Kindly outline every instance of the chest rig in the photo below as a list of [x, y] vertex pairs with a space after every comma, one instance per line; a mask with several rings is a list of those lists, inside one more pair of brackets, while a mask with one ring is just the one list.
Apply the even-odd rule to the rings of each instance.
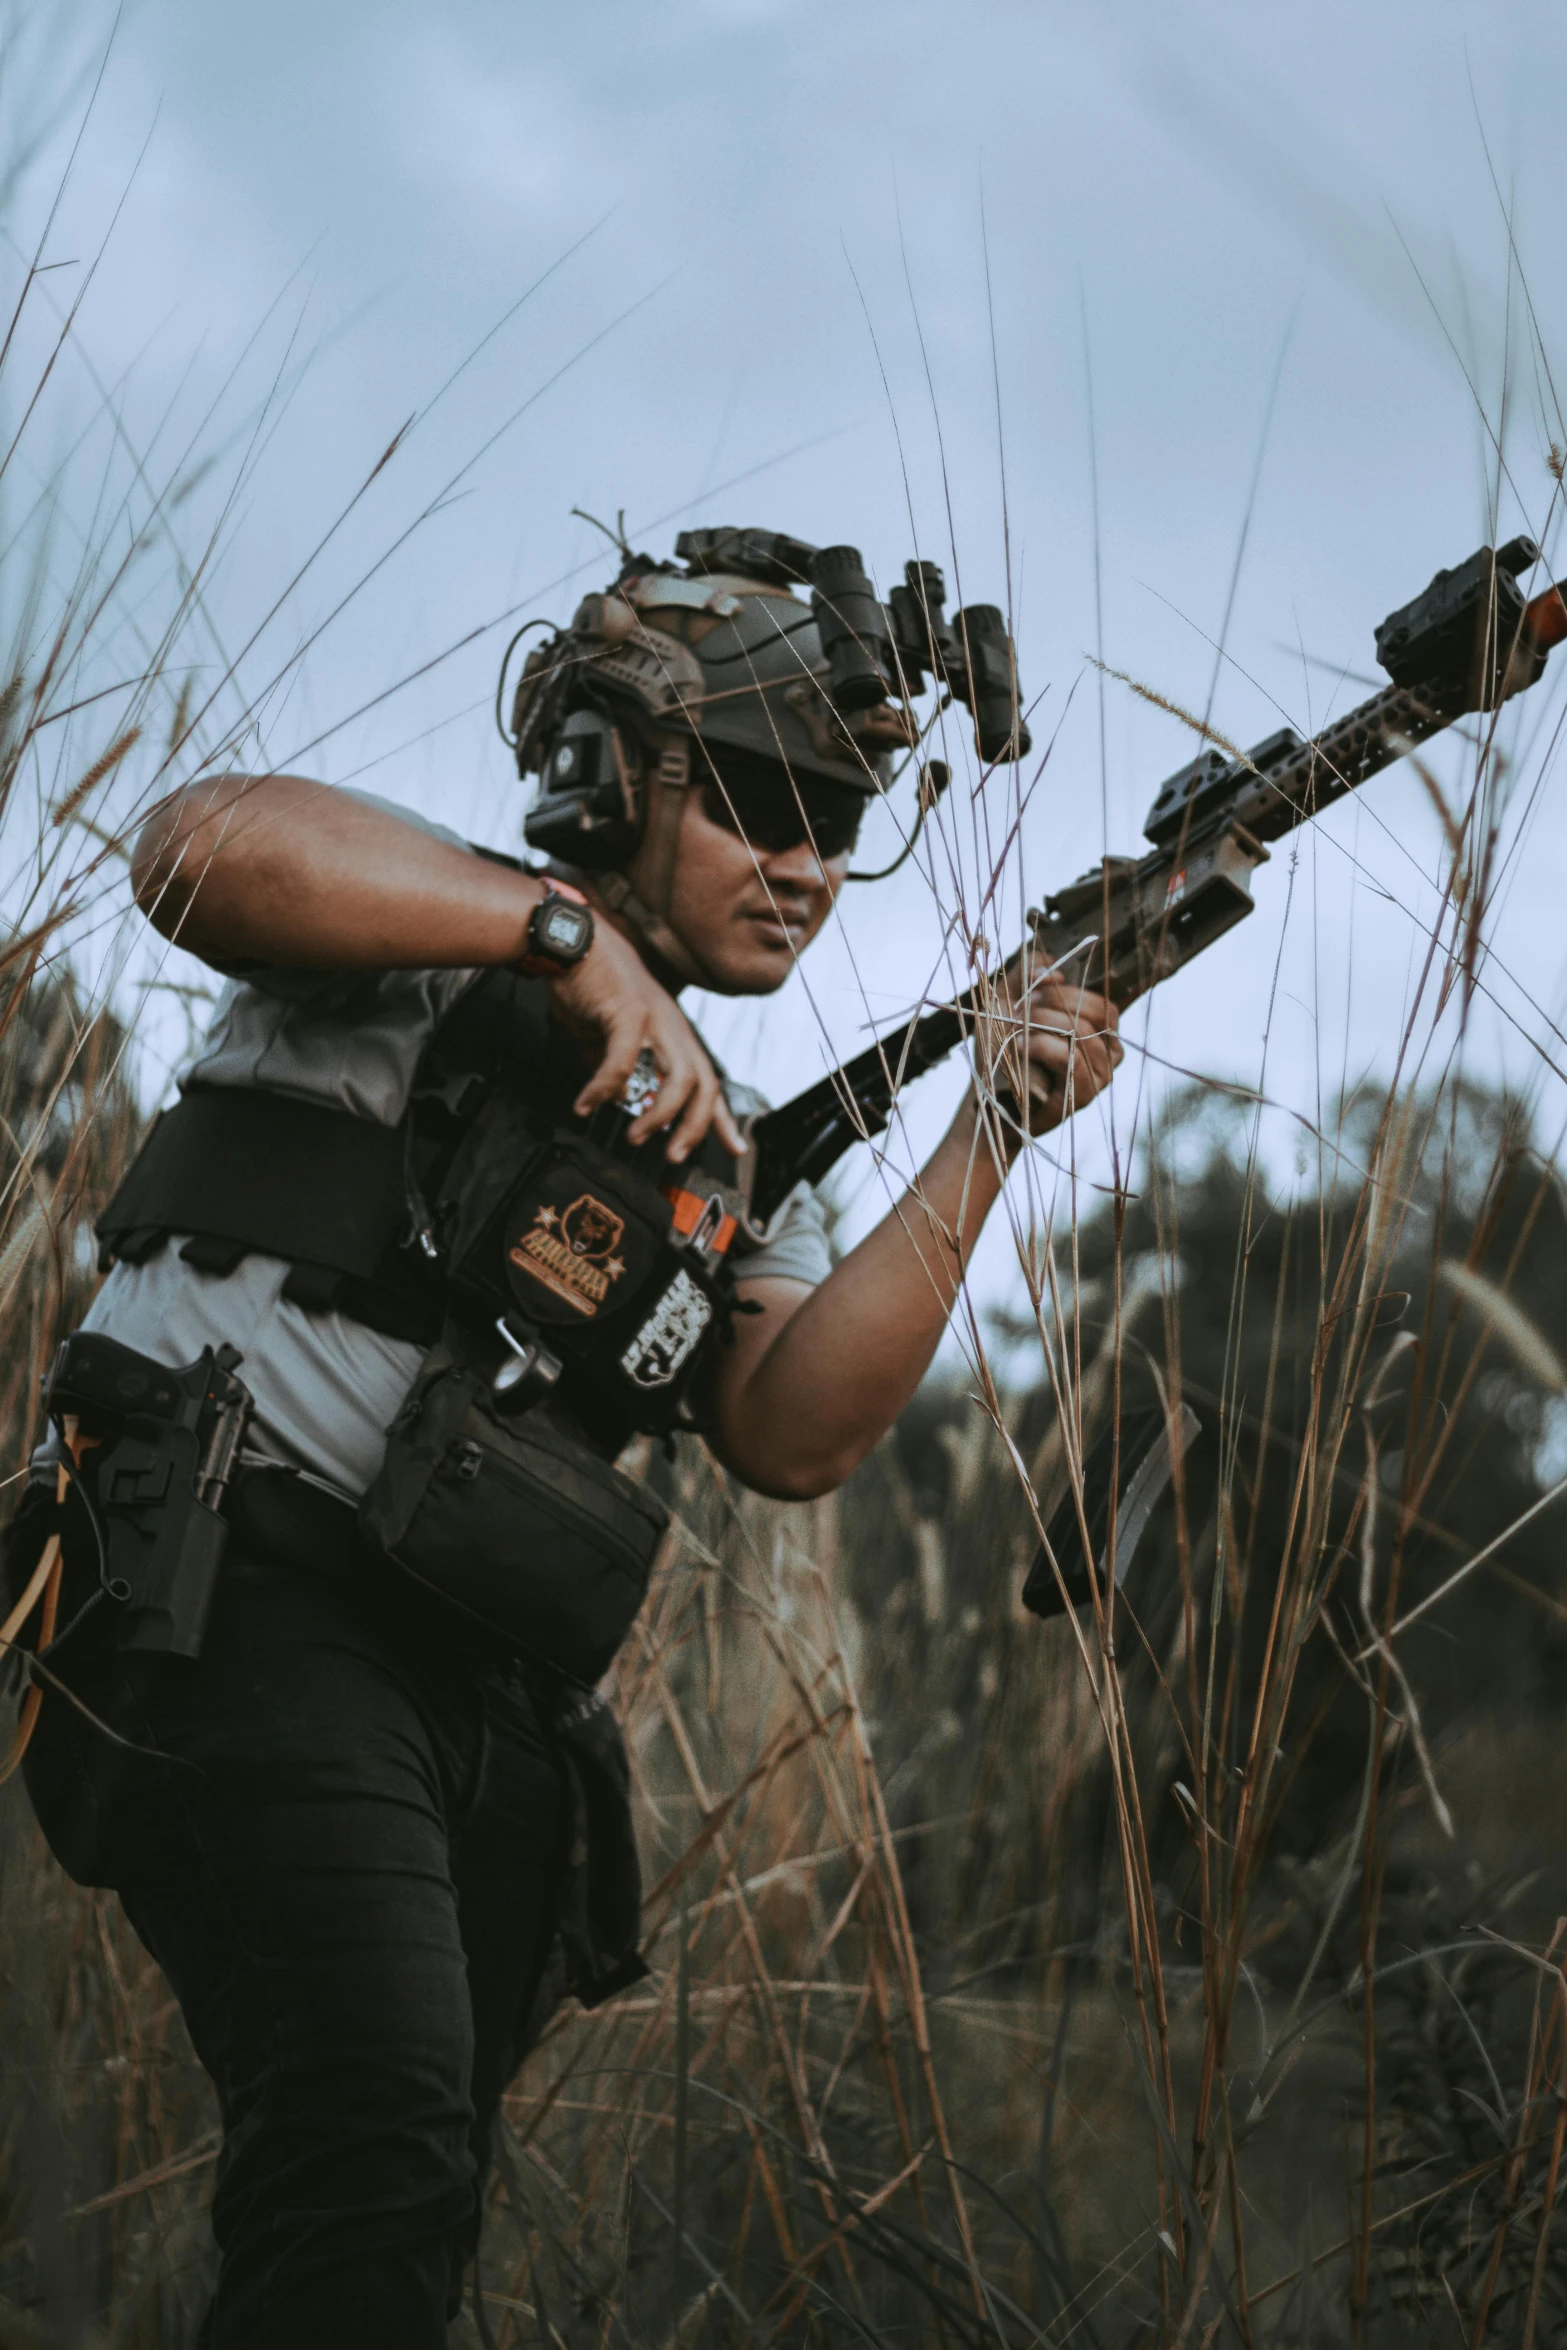
[[444, 1339], [488, 1383], [494, 1408], [512, 1418], [542, 1404], [565, 1415], [608, 1457], [633, 1435], [701, 1425], [705, 1385], [735, 1308], [729, 1254], [743, 1211], [736, 1164], [712, 1136], [684, 1167], [670, 1168], [659, 1141], [632, 1150], [624, 1140], [633, 1112], [610, 1104], [586, 1122], [570, 1114], [586, 1066], [552, 1016], [545, 983], [494, 970], [469, 987], [439, 1026], [421, 1060], [404, 1118], [391, 1128], [321, 1105], [245, 1088], [193, 1088], [160, 1117], [98, 1226], [102, 1262], [143, 1262], [179, 1235], [181, 1257], [199, 1271], [226, 1275], [252, 1252], [287, 1262], [283, 1297], [312, 1311], [340, 1311], [390, 1336], [429, 1347]]

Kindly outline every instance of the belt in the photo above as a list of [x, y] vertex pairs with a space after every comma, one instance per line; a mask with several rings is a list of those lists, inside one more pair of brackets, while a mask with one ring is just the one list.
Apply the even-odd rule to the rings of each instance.
[[421, 1584], [410, 1578], [361, 1531], [355, 1504], [282, 1465], [242, 1467], [231, 1482], [224, 1512], [230, 1527], [230, 1559], [304, 1573], [353, 1590], [360, 1605], [397, 1638], [436, 1645], [445, 1659], [479, 1671], [501, 1671], [524, 1681], [543, 1721], [553, 1717], [565, 1685], [548, 1667], [514, 1660]]
[[355, 1505], [285, 1467], [241, 1467], [231, 1482], [224, 1513], [230, 1524], [230, 1538], [237, 1550], [259, 1561], [291, 1565], [345, 1581], [374, 1566], [385, 1570], [387, 1562], [360, 1533]]

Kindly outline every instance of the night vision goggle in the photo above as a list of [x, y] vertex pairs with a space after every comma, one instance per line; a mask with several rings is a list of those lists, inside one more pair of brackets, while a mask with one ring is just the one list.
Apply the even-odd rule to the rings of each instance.
[[865, 569], [860, 551], [849, 544], [820, 549], [781, 533], [704, 528], [680, 533], [675, 555], [697, 574], [734, 570], [811, 589], [811, 606], [827, 665], [829, 699], [845, 715], [919, 696], [931, 676], [973, 715], [978, 753], [986, 763], [1021, 760], [1031, 748], [1031, 735], [1022, 718], [1014, 652], [1004, 615], [993, 605], [970, 605], [946, 618], [944, 574], [935, 562], [911, 559], [904, 567], [904, 581], [882, 604]]

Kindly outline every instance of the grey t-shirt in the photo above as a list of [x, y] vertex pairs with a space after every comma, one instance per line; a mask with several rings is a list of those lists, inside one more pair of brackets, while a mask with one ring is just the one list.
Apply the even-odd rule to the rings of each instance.
[[[249, 1255], [226, 1277], [201, 1273], [181, 1260], [178, 1235], [144, 1265], [114, 1267], [88, 1314], [86, 1324], [173, 1367], [227, 1341], [244, 1355], [240, 1374], [257, 1402], [250, 1443], [259, 1456], [289, 1464], [353, 1497], [362, 1492], [380, 1467], [386, 1429], [417, 1372], [422, 1351], [335, 1312], [312, 1312], [281, 1297], [289, 1267], [278, 1259]], [[400, 1121], [422, 1053], [436, 1023], [474, 974], [464, 970], [313, 972], [268, 968], [227, 982], [209, 1030], [180, 1083], [248, 1088], [329, 1105], [389, 1126]], [[786, 1278], [815, 1286], [831, 1268], [823, 1211], [814, 1194], [802, 1187], [783, 1209], [767, 1241], [734, 1260], [741, 1279]], [[730, 1083], [725, 1090], [738, 1112], [764, 1106], [750, 1090]], [[391, 807], [391, 812], [459, 846], [457, 836]]]

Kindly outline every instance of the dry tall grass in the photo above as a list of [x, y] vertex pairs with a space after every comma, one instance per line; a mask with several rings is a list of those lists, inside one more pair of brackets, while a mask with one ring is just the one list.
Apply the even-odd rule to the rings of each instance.
[[[930, 1390], [840, 1498], [791, 1510], [738, 1494], [694, 1446], [668, 1475], [678, 1515], [646, 1616], [614, 1675], [635, 1765], [653, 1982], [592, 2016], [561, 2011], [513, 2095], [467, 2327], [484, 2344], [866, 2343], [1153, 2346], [1550, 2342], [1567, 2338], [1567, 2242], [1557, 2216], [1567, 2131], [1567, 1903], [1551, 1801], [1566, 1614], [1546, 1497], [1561, 1474], [1567, 1323], [1562, 1193], [1524, 1105], [1464, 1085], [1451, 1016], [1483, 965], [1488, 893], [1520, 780], [1481, 733], [1444, 819], [1450, 866], [1427, 971], [1382, 1094], [1347, 1099], [1318, 1135], [1318, 1180], [1295, 1197], [1271, 1188], [1250, 1110], [1188, 1099], [1120, 1152], [1120, 1182], [1098, 1205], [1020, 1177], [1011, 1198], [1020, 1305], [1003, 1341], [966, 1309], [967, 1383]], [[40, 505], [0, 686], [0, 1112], [0, 1423], [13, 1482], [33, 1431], [38, 1374], [91, 1290], [90, 1222], [142, 1116], [126, 1050], [163, 981], [124, 960], [124, 839], [152, 795], [243, 744], [256, 707], [224, 662], [198, 694], [186, 654], [213, 646], [202, 586], [216, 536], [192, 552], [172, 532], [179, 471], [159, 486], [129, 460], [112, 494], [133, 526], [66, 563]], [[205, 2291], [213, 2110], [165, 1987], [106, 1897], [73, 1890], [43, 1852], [16, 1781], [0, 1797], [0, 2343], [176, 2345], [191, 2338]], [[1206, 1427], [1115, 1606], [1045, 1628], [1019, 1612], [1020, 1574], [1096, 1432], [1150, 1397], [1194, 1402]], [[995, 779], [971, 802], [952, 792], [924, 845], [929, 884], [977, 955], [998, 944], [1013, 819]]]
[[[1140, 1201], [1079, 1231], [1077, 1328], [1091, 1364], [1118, 1267], [1180, 1242], [1179, 1347], [1144, 1306], [1146, 1354], [1122, 1351], [1123, 1394], [1186, 1374], [1208, 1428], [1139, 1563], [1110, 1643], [1021, 1616], [1015, 1598], [1033, 1520], [1019, 1463], [1045, 1496], [1064, 1480], [1056, 1410], [1037, 1376], [1001, 1396], [1000, 1428], [958, 1391], [933, 1391], [840, 1499], [790, 1510], [740, 1495], [696, 1452], [671, 1477], [679, 1516], [646, 1618], [615, 1674], [637, 1776], [653, 1982], [592, 2016], [562, 2010], [511, 2097], [471, 2324], [482, 2341], [814, 2340], [1099, 2341], [1553, 2340], [1567, 2317], [1567, 2252], [1552, 2226], [1563, 2134], [1562, 1981], [1551, 1921], [1563, 1881], [1544, 1788], [1532, 1818], [1518, 1801], [1548, 1757], [1565, 1637], [1547, 1516], [1451, 1596], [1462, 1659], [1385, 1634], [1535, 1498], [1555, 1418], [1536, 1372], [1567, 1336], [1561, 1199], [1508, 1104], [1474, 1096], [1351, 1106], [1345, 1134], [1400, 1135], [1399, 1216], [1368, 1264], [1374, 1195], [1277, 1204], [1249, 1253], [1261, 1304], [1243, 1311], [1191, 1269], [1235, 1248], [1261, 1201], [1232, 1129], [1179, 1188], [1154, 1169]], [[216, 2147], [211, 2105], [162, 1982], [104, 1896], [74, 1892], [47, 1860], [13, 1785], [5, 1809], [6, 2130], [0, 2340], [132, 2344], [188, 2340], [208, 2277], [202, 2213]], [[1332, 1315], [1351, 1281], [1410, 1289], [1416, 1345], [1377, 1325], [1348, 1434]], [[1430, 1274], [1432, 1255], [1524, 1274], [1540, 1359], [1520, 1365], [1516, 1330]], [[42, 1354], [90, 1183], [33, 1259], [11, 1310]], [[43, 989], [11, 1032], [37, 1040], [27, 1099], [55, 1091], [70, 1013]], [[16, 1432], [29, 1400], [17, 1351], [6, 1403]], [[1518, 1805], [1500, 1849], [1490, 1813]]]

